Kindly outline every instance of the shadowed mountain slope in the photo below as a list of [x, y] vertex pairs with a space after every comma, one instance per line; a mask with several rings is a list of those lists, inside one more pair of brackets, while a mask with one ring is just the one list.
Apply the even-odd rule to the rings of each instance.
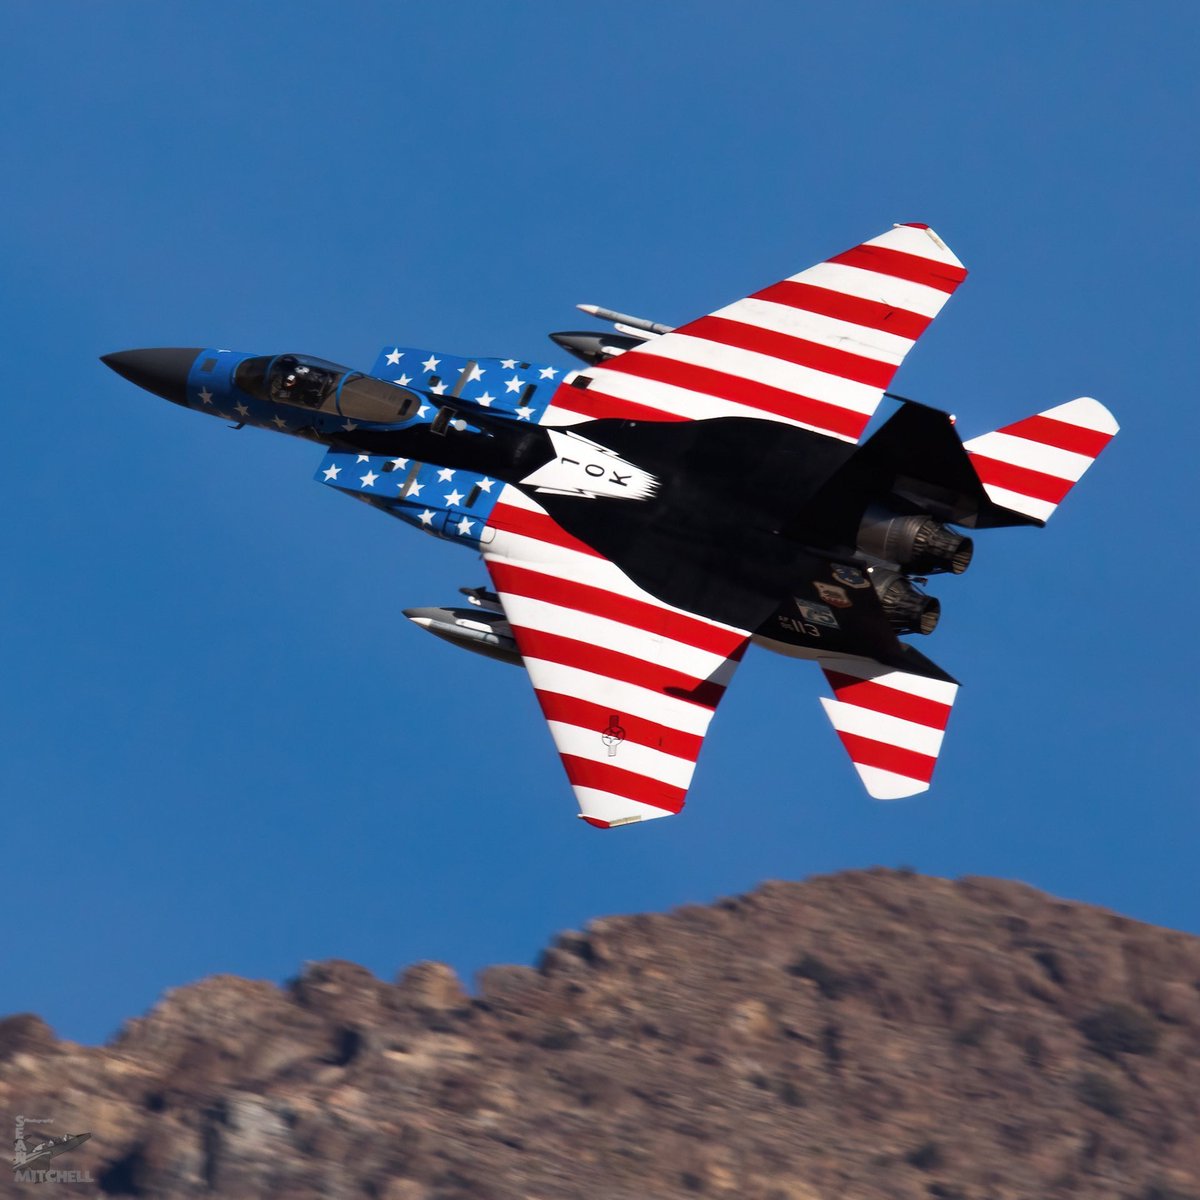
[[[92, 1131], [92, 1139], [57, 1163], [93, 1175], [72, 1194], [433, 1200], [644, 1200], [649, 1197], [723, 1197], [741, 1200], [1055, 1200], [1200, 1200], [1200, 939], [1052, 898], [1020, 884], [981, 879], [944, 880], [877, 869], [760, 887], [748, 895], [660, 915], [607, 918], [556, 939], [536, 968], [501, 966], [483, 972], [473, 998], [445, 965], [419, 963], [388, 984], [349, 962], [312, 963], [287, 986], [220, 976], [175, 990], [103, 1048], [60, 1042], [36, 1016], [0, 1022], [0, 1108], [54, 1117], [54, 1132]], [[2, 1175], [0, 1190], [31, 1194]]]

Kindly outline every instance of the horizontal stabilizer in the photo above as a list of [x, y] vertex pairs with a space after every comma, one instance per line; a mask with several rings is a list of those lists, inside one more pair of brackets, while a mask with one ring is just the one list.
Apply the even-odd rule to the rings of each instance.
[[1044, 523], [1118, 430], [1119, 426], [1105, 407], [1092, 398], [1080, 398], [963, 443], [991, 501], [997, 505]]
[[864, 658], [820, 659], [826, 677], [835, 692], [836, 700], [820, 700], [869, 794], [876, 799], [896, 799], [928, 790], [958, 686], [953, 680], [898, 671]]

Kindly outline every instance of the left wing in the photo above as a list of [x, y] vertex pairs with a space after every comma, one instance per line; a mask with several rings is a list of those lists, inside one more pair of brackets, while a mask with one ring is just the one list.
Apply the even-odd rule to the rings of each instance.
[[800, 426], [852, 444], [858, 441], [905, 355], [967, 275], [961, 262], [928, 226], [906, 223], [830, 259], [568, 378], [556, 393], [542, 423], [567, 424], [588, 419], [613, 417], [651, 421], [689, 421], [731, 416], [756, 418]]
[[580, 806], [582, 819], [605, 828], [678, 813], [682, 807], [709, 722], [749, 641], [749, 632], [665, 604], [634, 584], [620, 568], [566, 532], [518, 488], [506, 487], [488, 523], [496, 533], [484, 549], [484, 558]]

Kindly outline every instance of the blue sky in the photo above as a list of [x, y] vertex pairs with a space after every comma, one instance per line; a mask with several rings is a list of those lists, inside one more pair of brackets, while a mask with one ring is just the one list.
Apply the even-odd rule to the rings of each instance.
[[[4, 5], [2, 283], [7, 432], [0, 700], [0, 796], [8, 835], [0, 903], [10, 933], [0, 1012], [35, 1010], [71, 1039], [99, 1041], [169, 988], [218, 971], [282, 981], [309, 959], [350, 957], [386, 977], [421, 957], [449, 961], [467, 978], [488, 962], [531, 962], [551, 934], [601, 915], [712, 900], [763, 880], [884, 863], [945, 875], [995, 874], [1199, 933], [1194, 530], [1197, 214], [1195, 7], [1189, 4], [496, 5], [79, 3]], [[404, 621], [401, 608], [444, 603], [485, 578], [481, 563], [313, 484], [318, 448], [186, 413], [136, 390], [98, 364], [102, 352], [157, 344], [304, 351], [365, 367], [385, 342], [570, 365], [544, 334], [588, 323], [571, 306], [589, 300], [678, 324], [889, 228], [913, 220], [932, 223], [972, 273], [901, 370], [896, 389], [956, 412], [965, 437], [1087, 393], [1112, 407], [1124, 430], [1045, 530], [983, 534], [969, 574], [940, 584], [943, 625], [920, 647], [964, 681], [932, 792], [888, 806], [867, 799], [816, 702], [823, 683], [813, 668], [752, 650], [714, 724], [684, 816], [607, 834], [584, 827], [523, 674], [449, 648]]]

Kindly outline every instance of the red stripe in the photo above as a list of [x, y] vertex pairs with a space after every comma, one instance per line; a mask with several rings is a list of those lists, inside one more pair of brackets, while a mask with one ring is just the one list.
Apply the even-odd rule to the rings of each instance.
[[594, 788], [676, 813], [683, 808], [686, 790], [671, 786], [661, 781], [605, 763], [596, 762], [563, 753], [562, 758], [569, 780], [573, 785]]
[[614, 714], [628, 742], [695, 762], [703, 743], [703, 737], [679, 731], [642, 717], [624, 713], [613, 714], [612, 707], [557, 693], [538, 690], [536, 694], [546, 719], [585, 729], [595, 729], [598, 739], [610, 725]]
[[1039, 415], [1037, 415], [1003, 428], [999, 432], [1080, 454], [1093, 459], [1101, 452], [1111, 439], [1113, 435]]
[[541, 600], [585, 613], [611, 619], [727, 658], [747, 640], [745, 634], [718, 628], [690, 616], [675, 613], [653, 604], [596, 587], [553, 577], [538, 571], [497, 559], [487, 565], [499, 592]]
[[819, 430], [857, 439], [869, 420], [868, 415], [761, 383], [751, 381], [708, 368], [680, 362], [659, 355], [633, 352], [623, 355], [608, 364], [607, 369], [687, 389], [707, 396], [725, 400], [808, 424]]
[[581, 415], [599, 419], [613, 418], [659, 422], [666, 421], [685, 421], [689, 418], [657, 409], [650, 406], [606, 395], [594, 386], [586, 390], [564, 385], [555, 395], [551, 403], [553, 407], [559, 407]]
[[754, 294], [751, 298], [779, 304], [884, 332], [915, 341], [933, 320], [929, 317], [890, 306], [884, 303], [854, 296], [826, 288], [791, 280], [785, 280]]
[[706, 316], [689, 324], [675, 332], [754, 352], [885, 390], [897, 370], [897, 365], [876, 360], [794, 336], [718, 316]]
[[927, 698], [916, 696], [882, 684], [827, 670], [826, 676], [834, 690], [838, 700], [880, 713], [908, 720], [926, 727], [942, 730], [946, 728], [951, 710], [951, 706]]
[[1004, 488], [1022, 495], [1057, 505], [1072, 487], [1075, 482], [971, 452], [970, 457], [979, 477], [984, 483]]
[[615, 680], [632, 684], [710, 709], [715, 709], [724, 691], [724, 685], [690, 676], [679, 671], [637, 657], [562, 636], [513, 624], [513, 633], [524, 658], [540, 659], [583, 670]]
[[931, 780], [936, 762], [936, 758], [857, 735], [839, 731], [839, 736], [855, 764], [891, 771], [899, 775], [927, 783]]
[[598, 552], [566, 532], [546, 514], [499, 502], [493, 510], [487, 522], [488, 526], [597, 557], [602, 557]]
[[968, 274], [964, 268], [885, 247], [863, 244], [834, 257], [828, 262], [854, 267], [927, 286], [951, 294]]

